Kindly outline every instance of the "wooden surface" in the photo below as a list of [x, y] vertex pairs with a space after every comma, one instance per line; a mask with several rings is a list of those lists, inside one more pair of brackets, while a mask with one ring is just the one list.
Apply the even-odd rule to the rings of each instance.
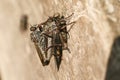
[[[117, 34], [114, 34], [113, 27], [111, 27], [106, 15], [110, 13], [108, 13], [107, 13], [106, 2], [103, 1], [103, 3], [98, 0], [95, 1], [91, 0], [37, 0], [0, 0], [0, 72], [2, 80], [104, 80], [105, 76], [106, 76], [107, 64], [111, 49], [114, 38]], [[25, 32], [20, 31], [20, 19], [23, 14], [24, 14], [28, 15], [29, 23], [29, 24], [34, 25], [32, 24], [37, 24], [44, 21], [50, 16], [54, 14], [54, 13], [58, 12], [66, 16], [71, 15], [69, 14], [74, 13], [73, 17], [70, 21], [76, 21], [76, 23], [70, 32], [70, 38], [68, 42], [71, 51], [70, 55], [67, 51], [64, 51], [63, 55], [63, 59], [59, 70], [58, 72], [53, 58], [52, 58], [49, 66], [43, 67], [40, 61], [36, 51], [34, 45], [31, 41], [29, 36], [30, 32], [29, 29]], [[110, 17], [111, 18], [109, 19], [114, 21], [114, 19]], [[103, 9], [102, 3], [103, 4], [105, 4]], [[109, 8], [108, 7], [108, 12], [109, 12]]]

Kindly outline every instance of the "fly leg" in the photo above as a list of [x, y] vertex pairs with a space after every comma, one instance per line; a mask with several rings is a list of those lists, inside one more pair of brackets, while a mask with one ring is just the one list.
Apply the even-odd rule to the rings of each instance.
[[63, 33], [63, 36], [61, 32], [60, 37], [62, 44], [63, 47], [62, 48], [63, 50], [67, 50], [70, 54], [71, 52], [69, 48], [68, 49], [67, 38], [67, 33]]

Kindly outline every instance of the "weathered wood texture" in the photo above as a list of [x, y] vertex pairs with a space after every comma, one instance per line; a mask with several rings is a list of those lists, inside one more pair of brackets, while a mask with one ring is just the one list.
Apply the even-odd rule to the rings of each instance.
[[[115, 36], [119, 33], [120, 17], [118, 12], [120, 8], [119, 3], [118, 6], [114, 5], [112, 5], [113, 3], [107, 0], [106, 1], [102, 0], [49, 0], [0, 0], [0, 72], [2, 80], [104, 80], [106, 75], [107, 65], [108, 59], [110, 55], [110, 53]], [[69, 14], [74, 13], [73, 17], [72, 17], [71, 21], [76, 21], [76, 23], [70, 32], [70, 38], [68, 42], [71, 51], [70, 55], [67, 51], [64, 51], [63, 58], [59, 71], [57, 71], [54, 61], [53, 57], [50, 64], [50, 65], [46, 67], [43, 67], [40, 61], [34, 46], [29, 37], [30, 31], [28, 30], [25, 32], [21, 32], [20, 29], [20, 19], [23, 14], [27, 14], [29, 19], [29, 23], [33, 25], [33, 24], [37, 24], [44, 21], [50, 16], [54, 14], [54, 13], [58, 12], [66, 16], [71, 15]], [[116, 30], [114, 27], [115, 25], [117, 28]]]

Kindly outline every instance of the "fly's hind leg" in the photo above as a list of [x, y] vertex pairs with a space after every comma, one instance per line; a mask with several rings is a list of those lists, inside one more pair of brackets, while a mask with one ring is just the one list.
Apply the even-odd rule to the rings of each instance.
[[[54, 55], [53, 51], [53, 47], [57, 46], [61, 46], [61, 44], [55, 44], [51, 46], [50, 45], [47, 49], [46, 47], [45, 54], [46, 52], [47, 56], [44, 62], [45, 65], [48, 65], [52, 56], [53, 55]], [[49, 50], [50, 50], [50, 51], [49, 52]]]
[[60, 37], [62, 44], [62, 49], [64, 50], [68, 50], [69, 53], [71, 53], [69, 48], [68, 47], [68, 33], [66, 28], [65, 27], [64, 32], [61, 32]]

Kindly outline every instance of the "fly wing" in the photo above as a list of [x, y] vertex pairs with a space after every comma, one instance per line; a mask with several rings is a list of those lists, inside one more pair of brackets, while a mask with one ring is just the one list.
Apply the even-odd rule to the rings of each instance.
[[39, 57], [43, 66], [45, 66], [44, 62], [44, 58], [42, 54], [42, 52], [37, 43], [34, 43], [36, 49]]
[[49, 64], [50, 60], [48, 59], [47, 58], [47, 52], [45, 52], [46, 47], [47, 49], [48, 43], [48, 39], [44, 36], [40, 35], [42, 36], [39, 36], [38, 40], [39, 41], [34, 43], [39, 57], [41, 61], [43, 66], [45, 66]]

